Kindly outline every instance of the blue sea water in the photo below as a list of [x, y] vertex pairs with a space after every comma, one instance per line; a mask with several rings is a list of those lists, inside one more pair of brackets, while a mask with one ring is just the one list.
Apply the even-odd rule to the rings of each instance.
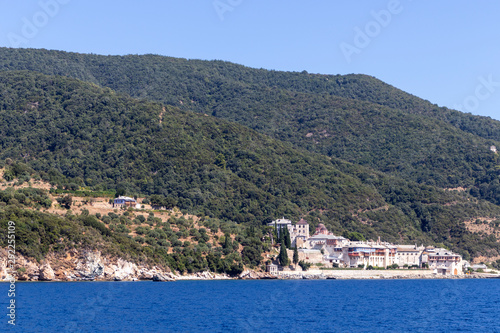
[[8, 283], [0, 283], [1, 302], [3, 310], [0, 331], [33, 332], [500, 332], [500, 279], [486, 280], [307, 280], [221, 281], [181, 281], [170, 283], [136, 282], [20, 283], [16, 283], [16, 327], [7, 324]]

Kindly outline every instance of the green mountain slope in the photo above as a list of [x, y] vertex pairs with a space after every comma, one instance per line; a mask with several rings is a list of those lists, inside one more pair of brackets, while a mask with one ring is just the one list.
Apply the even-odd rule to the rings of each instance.
[[285, 214], [298, 215], [313, 209], [337, 209], [346, 213], [351, 210], [366, 209], [383, 205], [383, 199], [373, 188], [365, 186], [358, 179], [345, 174], [334, 168], [328, 158], [295, 150], [289, 145], [269, 138], [236, 124], [201, 115], [163, 107], [158, 104], [138, 101], [118, 95], [112, 91], [71, 79], [45, 76], [28, 72], [10, 72], [0, 75], [0, 89], [3, 103], [0, 115], [3, 126], [0, 133], [2, 147], [1, 158], [20, 160], [25, 157], [31, 167], [40, 172], [43, 177], [59, 183], [69, 182], [68, 178], [80, 185], [93, 186], [122, 187], [129, 192], [155, 193], [174, 197], [181, 208], [192, 209], [196, 208], [207, 215], [216, 215], [236, 220], [247, 221]]
[[27, 69], [49, 74], [64, 75], [105, 86], [137, 98], [147, 99], [237, 122], [260, 132], [315, 152], [340, 158], [409, 180], [446, 188], [466, 187], [477, 197], [500, 203], [500, 185], [498, 181], [497, 156], [489, 151], [490, 145], [498, 145], [500, 141], [500, 122], [483, 117], [474, 116], [436, 106], [366, 75], [318, 75], [260, 70], [220, 61], [187, 60], [153, 55], [135, 56], [101, 56], [41, 50], [11, 49], [1, 48], [0, 53], [0, 70]]
[[[364, 167], [298, 149], [239, 125], [212, 117], [125, 97], [109, 89], [67, 78], [23, 72], [4, 72], [0, 74], [0, 120], [3, 125], [0, 129], [0, 160], [11, 159], [6, 168], [26, 163], [44, 178], [62, 186], [89, 186], [96, 189], [123, 188], [130, 196], [135, 193], [158, 194], [169, 197], [181, 208], [190, 212], [238, 222], [259, 224], [268, 219], [284, 215], [294, 218], [305, 217], [314, 225], [323, 221], [333, 232], [358, 231], [373, 239], [380, 235], [389, 241], [418, 242], [442, 242], [469, 255], [494, 254], [499, 246], [494, 237], [469, 233], [463, 222], [483, 216], [495, 219], [500, 215], [499, 207], [464, 194], [449, 192], [386, 175]], [[7, 173], [22, 172], [8, 169]]]
[[223, 87], [254, 89], [259, 87], [305, 93], [334, 96], [370, 102], [413, 114], [418, 114], [447, 122], [460, 129], [487, 139], [500, 141], [500, 122], [487, 117], [475, 116], [457, 111], [439, 107], [427, 101], [402, 91], [371, 76], [359, 74], [343, 75], [328, 75], [277, 71], [251, 68], [223, 61], [190, 60], [154, 55], [105, 56], [90, 54], [82, 54], [51, 50], [0, 48], [0, 70], [32, 70], [47, 74], [68, 76], [102, 85], [137, 98], [146, 98], [202, 112], [209, 110], [215, 98], [219, 106], [224, 102], [216, 92]]

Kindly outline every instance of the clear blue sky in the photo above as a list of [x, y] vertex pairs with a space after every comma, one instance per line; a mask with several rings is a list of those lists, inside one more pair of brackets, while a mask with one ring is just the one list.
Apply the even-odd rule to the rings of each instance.
[[225, 0], [146, 0], [140, 1], [52, 0], [22, 1], [0, 0], [0, 45], [50, 49], [99, 54], [140, 54], [151, 53], [177, 57], [201, 59], [219, 59], [259, 68], [329, 74], [361, 73], [371, 75], [397, 87], [439, 105], [500, 119], [500, 1], [467, 1], [463, 0], [425, 1], [420, 0], [348, 1], [318, 0], [313, 1]]

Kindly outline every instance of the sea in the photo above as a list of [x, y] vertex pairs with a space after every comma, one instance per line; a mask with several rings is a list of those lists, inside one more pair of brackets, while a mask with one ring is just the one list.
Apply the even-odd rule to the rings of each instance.
[[9, 284], [0, 283], [2, 318], [0, 332], [15, 332], [500, 332], [500, 279], [445, 279], [441, 280], [239, 280], [217, 281], [137, 282], [53, 282], [15, 283], [15, 326], [8, 324]]

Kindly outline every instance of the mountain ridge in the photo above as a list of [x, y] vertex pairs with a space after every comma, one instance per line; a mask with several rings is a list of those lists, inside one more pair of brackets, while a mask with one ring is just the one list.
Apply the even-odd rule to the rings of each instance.
[[[0, 53], [0, 70], [25, 69], [72, 77], [102, 85], [135, 98], [151, 100], [233, 121], [296, 146], [330, 156], [335, 156], [410, 180], [439, 186], [444, 188], [465, 187], [478, 197], [500, 204], [494, 192], [500, 190], [496, 183], [490, 188], [489, 184], [498, 174], [495, 168], [495, 158], [486, 151], [490, 145], [500, 145], [500, 122], [484, 117], [474, 116], [436, 106], [367, 75], [329, 75], [261, 70], [221, 61], [190, 60], [154, 55], [102, 56], [43, 50], [9, 49], [1, 48]], [[318, 121], [325, 120], [327, 128], [318, 128]], [[302, 129], [311, 124], [313, 131], [304, 133]], [[432, 135], [432, 131], [437, 131], [439, 135]], [[316, 138], [305, 137], [317, 134]], [[316, 119], [310, 117], [316, 112]], [[392, 131], [400, 131], [396, 136]]]

